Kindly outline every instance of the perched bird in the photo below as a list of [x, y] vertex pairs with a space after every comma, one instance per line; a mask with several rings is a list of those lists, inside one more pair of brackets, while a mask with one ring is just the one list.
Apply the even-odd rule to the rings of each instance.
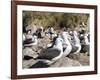
[[38, 42], [37, 37], [38, 36], [29, 34], [27, 35], [26, 36], [26, 40], [24, 42], [24, 46], [28, 46], [37, 45]]
[[70, 42], [68, 38], [69, 36], [68, 32], [64, 31], [62, 33], [61, 31], [61, 36], [63, 40], [63, 47], [64, 51], [63, 49], [64, 53], [63, 55], [66, 56], [69, 54], [70, 54], [70, 53], [72, 49], [71, 43]]
[[82, 35], [83, 39], [81, 43], [81, 46], [82, 48], [80, 52], [83, 53], [85, 53], [89, 51], [89, 40], [88, 36], [89, 36], [86, 32], [84, 35], [83, 33], [83, 37]]
[[53, 40], [56, 36], [57, 38], [57, 34], [55, 30], [54, 33], [52, 33], [51, 39]]
[[72, 49], [71, 53], [72, 53], [76, 54], [80, 52], [81, 48], [80, 40], [78, 36], [78, 33], [75, 31], [73, 31], [73, 38]]
[[51, 48], [47, 48], [41, 51], [41, 52], [37, 58], [38, 59], [41, 61], [42, 61], [48, 64], [48, 65], [52, 64], [62, 57], [63, 53], [62, 39], [62, 38], [59, 37], [61, 36], [58, 36], [55, 41], [52, 47]]
[[36, 31], [37, 37], [39, 38], [43, 38], [42, 35], [42, 29], [40, 28], [39, 27]]
[[89, 38], [87, 37], [89, 37], [87, 33], [85, 34], [84, 35], [85, 44], [88, 45], [89, 45]]
[[48, 26], [47, 32], [51, 40], [52, 40], [54, 32], [54, 28], [52, 26]]

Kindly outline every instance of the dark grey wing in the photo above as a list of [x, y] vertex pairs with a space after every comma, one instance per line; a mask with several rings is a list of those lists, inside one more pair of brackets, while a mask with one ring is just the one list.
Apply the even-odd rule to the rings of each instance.
[[57, 49], [49, 48], [50, 49], [46, 49], [41, 52], [38, 58], [39, 59], [46, 59], [50, 60], [58, 56], [60, 56], [58, 55], [62, 52], [61, 51]]
[[24, 44], [29, 44], [35, 42], [31, 40], [33, 39], [28, 39], [24, 41]]
[[78, 47], [74, 45], [72, 45], [72, 48], [71, 53], [73, 53], [77, 51], [78, 49]]

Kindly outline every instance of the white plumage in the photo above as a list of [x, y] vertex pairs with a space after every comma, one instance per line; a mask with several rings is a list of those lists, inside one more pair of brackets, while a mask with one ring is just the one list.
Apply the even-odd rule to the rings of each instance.
[[79, 53], [81, 49], [81, 46], [80, 41], [78, 37], [78, 33], [75, 31], [73, 31], [73, 46], [78, 48], [77, 49], [74, 53], [75, 54]]
[[85, 44], [88, 45], [89, 45], [88, 34], [85, 34], [84, 36]]
[[26, 39], [25, 35], [23, 33], [23, 41], [27, 40]]
[[24, 46], [30, 46], [37, 45], [38, 42], [37, 37], [38, 36], [34, 35], [32, 37], [31, 33], [30, 35], [26, 35], [26, 39], [24, 43]]
[[63, 53], [62, 39], [61, 37], [60, 39], [60, 36], [56, 38], [55, 42], [52, 47], [53, 48], [47, 48], [42, 51], [38, 57], [38, 60], [39, 58], [41, 62], [42, 61], [48, 64], [49, 65], [55, 62], [62, 57]]
[[64, 52], [65, 57], [66, 56], [71, 52], [72, 48], [72, 47], [69, 40], [68, 39], [68, 35], [69, 37], [68, 32], [63, 31], [62, 33], [61, 31], [61, 36], [63, 40], [63, 44], [65, 49]]

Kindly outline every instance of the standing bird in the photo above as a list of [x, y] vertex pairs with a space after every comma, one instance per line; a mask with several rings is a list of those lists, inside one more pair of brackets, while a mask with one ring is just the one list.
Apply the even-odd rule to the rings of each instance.
[[47, 48], [41, 51], [39, 55], [36, 59], [40, 59], [39, 60], [44, 62], [49, 65], [53, 64], [55, 62], [61, 58], [63, 54], [63, 50], [62, 41], [63, 41], [61, 37], [59, 36], [58, 36], [55, 41], [52, 47], [51, 48]]
[[85, 53], [89, 51], [89, 47], [90, 43], [89, 42], [89, 37], [88, 39], [89, 35], [88, 33], [84, 33], [82, 37], [83, 37], [83, 39], [81, 45], [82, 46], [81, 53]]
[[72, 49], [71, 43], [70, 42], [68, 38], [69, 36], [68, 32], [63, 31], [62, 33], [61, 31], [61, 36], [63, 40], [63, 44], [64, 52], [64, 56], [67, 56], [69, 53], [70, 55], [70, 53]]
[[55, 29], [51, 26], [48, 27], [48, 32], [50, 36], [51, 41], [53, 38], [54, 30]]
[[26, 36], [26, 40], [24, 42], [24, 46], [30, 46], [37, 45], [38, 42], [37, 37], [36, 35], [28, 34]]
[[78, 36], [78, 33], [76, 31], [73, 31], [72, 35], [73, 33], [73, 38], [72, 49], [71, 53], [72, 53], [76, 54], [80, 52], [81, 48], [80, 40]]

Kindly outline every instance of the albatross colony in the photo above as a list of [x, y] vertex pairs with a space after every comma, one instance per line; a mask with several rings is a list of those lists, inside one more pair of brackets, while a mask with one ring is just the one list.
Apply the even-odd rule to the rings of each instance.
[[[44, 68], [49, 67], [60, 67], [77, 66], [88, 65], [89, 63], [89, 56], [85, 54], [81, 53], [84, 52], [83, 47], [81, 44], [78, 31], [72, 31], [72, 34], [70, 34], [67, 30], [61, 29], [61, 30], [57, 32], [58, 31], [53, 29], [52, 32], [45, 30], [43, 30], [43, 26], [42, 28], [37, 28], [35, 32], [34, 30], [34, 34], [31, 29], [29, 30], [25, 30], [27, 31], [23, 33], [23, 63], [22, 62], [23, 68], [41, 68], [46, 67]], [[85, 37], [83, 40], [83, 42], [85, 42], [85, 38], [87, 39], [89, 39]], [[89, 40], [87, 40], [88, 42], [89, 44]], [[88, 47], [86, 43], [87, 48]], [[76, 58], [74, 57], [77, 56]], [[87, 52], [86, 50], [85, 52]], [[53, 32], [54, 31], [56, 32]], [[53, 36], [54, 35], [56, 36]]]

